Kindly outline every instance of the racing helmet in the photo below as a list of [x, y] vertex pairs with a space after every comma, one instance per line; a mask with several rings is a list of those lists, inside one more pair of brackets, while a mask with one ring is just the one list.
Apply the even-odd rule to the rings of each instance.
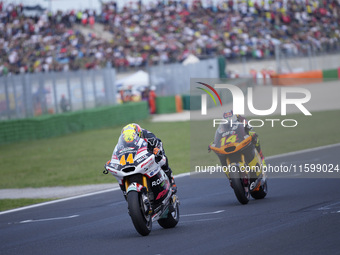
[[232, 125], [237, 122], [237, 116], [233, 114], [233, 112], [232, 110], [228, 112], [224, 112], [223, 117], [223, 119], [227, 120], [226, 123], [222, 123], [220, 124], [218, 129], [220, 133], [226, 132], [226, 131], [231, 129]]
[[122, 135], [124, 131], [129, 130], [134, 130], [136, 134], [140, 137], [142, 137], [142, 130], [140, 126], [138, 124], [134, 123], [131, 123], [129, 124], [124, 127], [123, 128], [121, 132]]
[[228, 120], [229, 125], [231, 123], [236, 123], [238, 120], [238, 116], [233, 114], [233, 112], [231, 109], [229, 112], [225, 112], [223, 115], [224, 120], [225, 119]]

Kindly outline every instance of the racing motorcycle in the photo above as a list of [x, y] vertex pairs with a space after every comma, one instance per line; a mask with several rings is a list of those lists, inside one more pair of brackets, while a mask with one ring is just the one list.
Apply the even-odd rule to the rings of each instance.
[[243, 123], [235, 122], [237, 123], [228, 123], [220, 124], [216, 131], [213, 144], [209, 145], [209, 149], [213, 150], [219, 158], [224, 169], [227, 176], [237, 198], [241, 204], [248, 204], [250, 196], [256, 199], [263, 199], [267, 194], [267, 181], [266, 174], [263, 170], [262, 161], [253, 141], [254, 138], [246, 133]]
[[158, 221], [159, 225], [165, 228], [172, 228], [176, 226], [179, 220], [179, 199], [172, 191], [169, 179], [161, 168], [162, 163], [165, 163], [165, 156], [159, 155], [157, 149], [159, 148], [154, 148], [154, 153], [150, 153], [147, 148], [148, 144], [142, 139], [137, 136], [131, 141], [126, 141], [121, 134], [111, 159], [105, 166], [104, 173], [112, 173], [116, 178], [121, 186], [124, 187], [124, 196], [128, 204], [128, 211], [134, 226], [138, 233], [144, 236], [148, 235], [151, 231], [153, 222]]

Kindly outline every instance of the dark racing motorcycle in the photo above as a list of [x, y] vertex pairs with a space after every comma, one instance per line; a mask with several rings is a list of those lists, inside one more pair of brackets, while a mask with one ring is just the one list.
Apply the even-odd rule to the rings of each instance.
[[139, 234], [146, 236], [151, 232], [152, 226], [152, 222], [157, 221], [164, 228], [172, 228], [176, 226], [179, 220], [179, 201], [177, 195], [173, 194], [169, 179], [160, 166], [165, 157], [161, 155], [157, 155], [149, 152], [147, 148], [148, 144], [142, 139], [137, 136], [130, 142], [121, 135], [116, 146], [111, 159], [105, 166], [106, 171], [113, 174], [121, 185], [125, 188], [124, 195], [128, 204], [128, 211], [135, 228]]
[[247, 134], [242, 123], [237, 122], [229, 124], [231, 123], [220, 124], [215, 134], [214, 142], [208, 147], [217, 154], [221, 162], [222, 166], [226, 167], [225, 172], [228, 178], [238, 200], [242, 204], [247, 204], [251, 195], [254, 199], [263, 199], [267, 194], [267, 180], [266, 175], [263, 171], [262, 161], [258, 152], [257, 151], [253, 142], [252, 143], [253, 137]]

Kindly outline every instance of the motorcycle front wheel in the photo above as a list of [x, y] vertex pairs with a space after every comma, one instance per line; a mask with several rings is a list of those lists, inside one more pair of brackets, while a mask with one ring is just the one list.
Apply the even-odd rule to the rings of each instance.
[[246, 192], [243, 184], [243, 180], [242, 180], [240, 175], [240, 171], [235, 171], [237, 172], [230, 172], [229, 177], [230, 175], [231, 183], [232, 187], [236, 196], [238, 200], [241, 204], [247, 204], [249, 201], [249, 193]]
[[140, 235], [146, 236], [151, 232], [152, 226], [152, 220], [151, 215], [147, 212], [144, 204], [142, 199], [142, 195], [139, 193], [135, 191], [130, 191], [127, 196], [127, 198], [129, 213], [135, 228]]

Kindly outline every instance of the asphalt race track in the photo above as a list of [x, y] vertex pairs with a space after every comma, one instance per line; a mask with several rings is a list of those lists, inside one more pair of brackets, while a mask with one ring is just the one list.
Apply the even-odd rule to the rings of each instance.
[[[180, 208], [181, 220], [175, 229], [162, 229], [155, 221], [151, 235], [142, 238], [135, 230], [127, 212], [127, 204], [119, 190], [70, 200], [0, 215], [0, 254], [23, 254], [27, 255], [52, 254], [197, 254], [340, 254], [340, 178], [319, 179], [313, 178], [303, 179], [293, 176], [287, 179], [278, 178], [268, 179], [269, 193], [265, 199], [256, 201], [253, 199], [246, 205], [239, 204], [226, 178], [201, 178], [187, 176], [176, 179], [181, 206]], [[321, 162], [339, 164], [340, 145], [269, 159], [267, 163], [276, 164], [291, 162]]]

